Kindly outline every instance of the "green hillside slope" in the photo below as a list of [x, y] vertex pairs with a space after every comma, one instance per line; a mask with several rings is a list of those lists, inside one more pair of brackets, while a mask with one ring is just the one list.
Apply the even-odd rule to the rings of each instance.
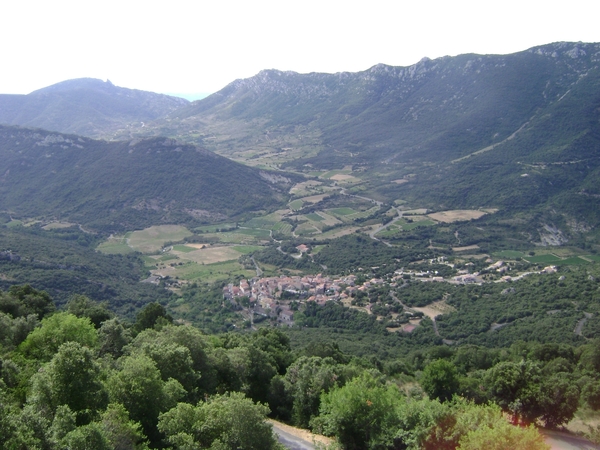
[[289, 177], [273, 177], [265, 172], [244, 166], [197, 147], [181, 144], [166, 138], [126, 142], [107, 142], [37, 130], [0, 126], [0, 209], [9, 211], [18, 216], [33, 217], [41, 216], [58, 218], [108, 231], [129, 230], [160, 223], [201, 223], [237, 216], [250, 211], [267, 209], [278, 205], [291, 180]]

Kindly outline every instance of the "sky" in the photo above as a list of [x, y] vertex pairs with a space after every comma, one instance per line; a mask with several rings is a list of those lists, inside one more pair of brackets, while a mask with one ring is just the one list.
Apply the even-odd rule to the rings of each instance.
[[425, 57], [433, 58], [467, 53], [506, 54], [557, 41], [600, 42], [600, 2], [596, 0], [572, 0], [561, 2], [531, 0], [477, 1], [455, 0], [386, 1], [290, 0], [197, 0], [193, 1], [81, 0], [20, 0], [2, 2], [0, 6], [0, 93], [24, 94], [64, 80], [85, 77], [99, 78], [123, 87], [190, 96], [215, 92], [236, 79], [250, 77], [265, 69], [291, 70], [302, 73], [360, 71], [379, 63], [408, 67]]

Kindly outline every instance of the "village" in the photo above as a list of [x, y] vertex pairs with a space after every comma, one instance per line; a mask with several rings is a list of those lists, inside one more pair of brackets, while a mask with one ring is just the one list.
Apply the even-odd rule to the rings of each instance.
[[[491, 264], [480, 272], [469, 273], [469, 269], [457, 270], [455, 275], [445, 278], [438, 275], [437, 271], [432, 270], [418, 271], [401, 269], [383, 278], [367, 278], [362, 274], [358, 275], [352, 274], [341, 277], [333, 278], [321, 274], [298, 276], [282, 275], [278, 277], [255, 277], [249, 280], [243, 279], [237, 284], [230, 283], [223, 288], [223, 299], [242, 307], [251, 323], [257, 322], [268, 318], [282, 326], [292, 326], [294, 322], [294, 313], [302, 303], [311, 302], [322, 305], [329, 301], [339, 302], [348, 307], [354, 307], [353, 299], [360, 292], [366, 293], [378, 286], [387, 286], [394, 288], [409, 280], [425, 282], [444, 282], [452, 284], [480, 284], [488, 282], [511, 282], [534, 273], [556, 273], [556, 266], [547, 266], [540, 271], [519, 273], [513, 276], [506, 274], [513, 268], [502, 260]], [[430, 264], [444, 264], [453, 268], [454, 265], [446, 261], [444, 256], [426, 261]], [[357, 308], [371, 314], [370, 303], [363, 307]]]

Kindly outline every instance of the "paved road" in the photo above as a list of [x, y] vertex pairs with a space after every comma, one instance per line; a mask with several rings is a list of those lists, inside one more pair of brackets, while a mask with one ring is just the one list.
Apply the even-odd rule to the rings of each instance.
[[546, 443], [550, 445], [552, 450], [600, 450], [600, 446], [594, 444], [580, 437], [560, 432], [555, 431], [543, 430], [542, 433], [544, 435]]
[[282, 444], [287, 448], [291, 450], [314, 450], [315, 448], [312, 442], [309, 442], [293, 435], [289, 433], [281, 427], [274, 421], [269, 421], [273, 426], [273, 430], [278, 437], [278, 441]]

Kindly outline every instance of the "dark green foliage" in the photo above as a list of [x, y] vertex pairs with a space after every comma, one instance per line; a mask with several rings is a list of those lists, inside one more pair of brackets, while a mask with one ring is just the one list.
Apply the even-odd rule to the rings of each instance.
[[458, 393], [459, 385], [458, 373], [455, 366], [450, 362], [443, 360], [437, 360], [425, 367], [421, 381], [421, 385], [430, 398], [444, 402], [450, 400], [454, 394]]
[[282, 199], [280, 195], [291, 181], [300, 178], [291, 174], [272, 183], [263, 177], [260, 171], [226, 159], [206, 150], [162, 138], [141, 141], [121, 142], [96, 141], [71, 135], [62, 135], [45, 131], [0, 126], [0, 172], [6, 174], [0, 189], [0, 200], [4, 208], [10, 208], [14, 215], [29, 217], [56, 217], [107, 231], [127, 231], [161, 223], [181, 223], [198, 224], [204, 221], [219, 220], [251, 211], [262, 210], [279, 205]]
[[160, 305], [159, 303], [153, 302], [145, 306], [136, 316], [136, 321], [133, 326], [132, 331], [136, 334], [146, 329], [155, 327], [157, 325], [161, 326], [163, 325], [172, 323], [173, 319], [167, 312], [164, 306]]
[[100, 328], [103, 322], [112, 318], [113, 314], [108, 310], [106, 304], [99, 304], [92, 301], [87, 297], [80, 295], [73, 295], [67, 303], [67, 312], [68, 312], [78, 317], [88, 317], [94, 325], [96, 329]]
[[263, 421], [270, 410], [265, 406], [260, 404], [254, 404], [240, 393], [232, 393], [227, 395], [211, 397], [206, 403], [200, 403], [196, 406], [181, 403], [160, 417], [159, 428], [166, 436], [168, 442], [178, 448], [201, 448], [255, 450], [263, 450], [280, 449], [279, 445], [273, 436], [271, 426]]
[[[27, 288], [39, 293], [33, 297], [45, 304], [44, 309], [52, 310], [53, 306], [41, 297], [39, 291], [46, 291], [58, 305], [65, 304], [72, 295], [83, 295], [95, 302], [108, 302], [110, 309], [124, 316], [133, 316], [133, 312], [147, 303], [161, 299], [168, 299], [171, 295], [168, 291], [147, 283], [140, 283], [141, 279], [147, 276], [143, 263], [137, 255], [105, 255], [94, 250], [94, 240], [87, 242], [87, 234], [75, 228], [68, 232], [63, 231], [59, 234], [34, 227], [0, 228], [0, 253], [11, 250], [12, 259], [0, 258], [0, 271], [7, 276], [0, 278], [0, 287], [7, 289], [14, 285], [27, 284], [32, 287], [15, 287], [20, 294], [27, 296]], [[14, 297], [5, 295], [0, 298], [0, 305], [5, 301], [14, 302]], [[102, 307], [97, 305], [92, 308]]]

